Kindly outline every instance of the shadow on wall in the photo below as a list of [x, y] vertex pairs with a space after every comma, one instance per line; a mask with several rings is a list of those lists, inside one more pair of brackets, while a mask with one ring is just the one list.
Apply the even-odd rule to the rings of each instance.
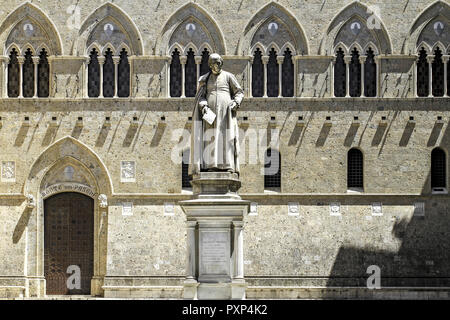
[[[411, 206], [416, 202], [425, 202], [425, 216], [413, 215], [411, 219], [407, 218], [400, 219], [394, 212], [384, 212], [384, 216], [371, 218], [386, 222], [389, 219], [395, 219], [391, 232], [395, 238], [399, 239], [401, 243], [397, 252], [347, 246], [341, 246], [335, 260], [326, 287], [347, 286], [367, 288], [367, 280], [373, 273], [367, 273], [368, 266], [377, 265], [381, 271], [381, 287], [450, 287], [450, 197], [446, 195], [430, 195], [430, 188], [431, 173], [429, 173], [422, 189], [422, 197], [417, 199], [409, 198], [394, 198], [398, 200], [377, 199], [372, 201], [379, 201], [386, 205], [407, 205]], [[450, 141], [450, 129], [448, 124], [439, 145], [449, 151]], [[436, 147], [441, 129], [438, 134], [436, 126], [431, 130], [428, 147]], [[447, 160], [447, 174], [449, 168]]]

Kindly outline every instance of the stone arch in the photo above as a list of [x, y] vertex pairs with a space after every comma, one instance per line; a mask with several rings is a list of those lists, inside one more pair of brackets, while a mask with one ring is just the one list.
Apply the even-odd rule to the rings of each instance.
[[271, 1], [257, 12], [249, 21], [243, 31], [243, 37], [239, 43], [236, 54], [245, 53], [252, 55], [251, 50], [257, 42], [261, 42], [264, 47], [266, 47], [258, 37], [263, 33], [268, 34], [264, 31], [264, 27], [268, 26], [272, 22], [276, 22], [279, 28], [275, 37], [269, 34], [267, 44], [273, 41], [277, 43], [278, 47], [283, 47], [285, 42], [291, 42], [294, 46], [295, 50], [295, 54], [308, 54], [309, 49], [305, 34], [300, 24], [293, 14], [281, 5], [273, 1]]
[[[4, 46], [0, 46], [1, 54], [5, 55], [9, 54], [4, 50], [13, 43], [16, 43], [20, 47], [29, 41], [33, 47], [37, 48], [42, 42], [46, 43], [49, 49], [49, 54], [54, 55], [62, 55], [62, 43], [61, 38], [54, 24], [46, 14], [39, 8], [30, 2], [26, 2], [14, 10], [8, 15], [0, 26], [0, 41]], [[28, 40], [23, 28], [28, 23], [33, 26], [33, 40]]]
[[[333, 18], [326, 31], [319, 48], [319, 54], [329, 54], [333, 52], [338, 42], [345, 43], [348, 48], [353, 42], [358, 41], [363, 48], [369, 41], [377, 45], [378, 51], [388, 54], [392, 53], [392, 44], [388, 32], [380, 18], [376, 14], [376, 12], [372, 12], [371, 8], [357, 1], [354, 1], [342, 10]], [[354, 22], [359, 22], [362, 26], [357, 38], [351, 36], [351, 30], [346, 30], [345, 27], [349, 27]], [[378, 27], [371, 27], [372, 24]], [[371, 25], [368, 26], [369, 21]]]
[[[430, 47], [434, 47], [437, 42], [443, 43], [444, 45], [450, 43], [450, 5], [442, 1], [436, 1], [425, 9], [416, 19], [412, 25], [408, 36], [403, 47], [402, 53], [416, 53], [417, 49], [425, 43]], [[438, 21], [443, 23], [446, 31], [440, 35], [436, 33], [435, 34], [434, 25]]]
[[[86, 54], [86, 50], [92, 43], [96, 42], [101, 48], [110, 41], [116, 50], [124, 42], [130, 49], [129, 55], [143, 55], [144, 53], [142, 38], [138, 29], [131, 18], [120, 8], [116, 5], [109, 2], [102, 5], [98, 8], [83, 22], [79, 31], [79, 36], [71, 54], [82, 55]], [[113, 29], [109, 29], [108, 24], [112, 25]], [[106, 32], [107, 28], [112, 32]]]
[[68, 136], [57, 141], [42, 152], [40, 156], [36, 159], [32, 165], [27, 179], [23, 187], [24, 194], [32, 193], [38, 190], [45, 175], [55, 164], [61, 161], [61, 159], [73, 159], [84, 165], [96, 179], [96, 184], [101, 187], [98, 193], [103, 193], [108, 195], [112, 195], [114, 191], [113, 190], [112, 180], [106, 167], [98, 155], [87, 146], [72, 137]]
[[[180, 8], [173, 14], [169, 18], [165, 24], [156, 42], [153, 54], [166, 54], [170, 55], [169, 48], [175, 43], [177, 43], [183, 47], [189, 42], [193, 42], [197, 48], [202, 46], [203, 42], [208, 42], [213, 50], [214, 51], [222, 55], [226, 55], [226, 49], [224, 37], [216, 21], [207, 11], [197, 4], [190, 2]], [[192, 40], [192, 37], [186, 37], [185, 25], [190, 22], [194, 23], [197, 27]]]

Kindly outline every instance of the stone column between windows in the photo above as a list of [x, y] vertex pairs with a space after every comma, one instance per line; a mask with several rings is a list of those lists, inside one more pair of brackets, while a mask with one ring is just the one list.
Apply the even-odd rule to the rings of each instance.
[[249, 74], [248, 79], [248, 85], [249, 89], [248, 90], [249, 94], [248, 95], [250, 98], [253, 97], [253, 93], [252, 78], [252, 67], [254, 60], [254, 56], [251, 56], [248, 63], [249, 66], [248, 67], [249, 72], [247, 73]]
[[379, 97], [380, 95], [381, 87], [380, 89], [381, 66], [381, 57], [379, 56], [375, 56], [374, 61], [375, 59], [376, 69], [376, 92], [375, 97]]
[[3, 88], [2, 86], [3, 92], [3, 97], [6, 98], [8, 97], [8, 67], [10, 59], [9, 57], [5, 57], [2, 59], [3, 75]]
[[264, 84], [263, 97], [266, 98], [268, 97], [267, 92], [267, 65], [269, 60], [269, 56], [262, 56], [262, 60], [264, 72], [264, 78], [263, 82]]
[[285, 57], [283, 56], [277, 56], [277, 61], [279, 72], [279, 92], [278, 97], [282, 97], [282, 67], [284, 60]]
[[197, 280], [195, 279], [196, 271], [196, 243], [195, 230], [197, 223], [196, 221], [187, 221], [187, 243], [188, 241], [187, 250], [186, 273], [186, 279], [189, 280]]
[[19, 65], [19, 98], [23, 98], [23, 66], [25, 59], [26, 58], [22, 56], [18, 56], [20, 57], [17, 57]]
[[196, 72], [197, 78], [196, 76], [197, 82], [197, 86], [196, 86], [198, 90], [198, 84], [199, 84], [198, 80], [200, 76], [200, 67], [202, 59], [202, 56], [195, 56], [194, 58], [195, 60], [196, 68]]
[[132, 55], [128, 57], [129, 71], [129, 96], [127, 97], [132, 97], [133, 93], [133, 89], [134, 77], [133, 78], [134, 72], [134, 61], [136, 57], [135, 55]]
[[120, 56], [113, 56], [114, 72], [114, 96], [112, 97], [117, 98], [118, 96], [118, 67], [120, 60]]
[[170, 56], [169, 55], [166, 59], [165, 65], [166, 75], [166, 82], [165, 80], [166, 86], [166, 94], [169, 99], [170, 97], [170, 77], [171, 67], [172, 57]]
[[365, 85], [364, 76], [365, 68], [365, 64], [367, 57], [368, 56], [362, 55], [359, 57], [359, 61], [361, 66], [361, 97], [365, 97], [365, 93], [364, 91]]
[[293, 65], [294, 73], [293, 82], [293, 96], [296, 97], [298, 92], [297, 83], [297, 69], [298, 71], [297, 64], [297, 60], [296, 56], [292, 56], [291, 58]]
[[346, 67], [346, 93], [345, 97], [350, 97], [350, 68], [351, 56], [344, 56], [344, 60]]
[[330, 75], [330, 93], [331, 97], [335, 97], [334, 82], [334, 76], [335, 72], [334, 72], [336, 61], [336, 57], [333, 57], [330, 62], [330, 68], [331, 66]]
[[35, 56], [33, 57], [32, 58], [34, 69], [34, 91], [33, 98], [37, 98], [38, 90], [38, 66], [40, 58]]
[[103, 66], [105, 62], [105, 57], [102, 56], [97, 58], [99, 63], [100, 69], [100, 77], [99, 82], [100, 86], [99, 93], [99, 98], [103, 98]]
[[447, 81], [448, 73], [448, 63], [450, 56], [450, 55], [445, 55], [443, 56], [444, 70], [444, 97], [448, 97], [448, 79]]
[[432, 64], [434, 59], [434, 55], [429, 55], [426, 57], [428, 64], [429, 72], [429, 93], [428, 97], [433, 97], [433, 81], [432, 68]]
[[187, 60], [187, 56], [182, 56], [180, 57], [180, 61], [182, 68], [182, 84], [181, 88], [182, 90], [181, 94], [181, 98], [185, 98], [185, 68]]
[[234, 244], [235, 248], [234, 261], [234, 272], [233, 279], [237, 279], [242, 280], [244, 279], [244, 275], [243, 252], [243, 225], [244, 225], [243, 221], [233, 221], [234, 229]]
[[85, 58], [83, 61], [83, 79], [82, 94], [83, 98], [88, 98], [88, 68], [90, 61], [90, 57], [85, 57]]
[[418, 98], [418, 89], [417, 91], [418, 83], [418, 74], [417, 65], [419, 57], [416, 54], [415, 56], [413, 70], [413, 93], [415, 98]]

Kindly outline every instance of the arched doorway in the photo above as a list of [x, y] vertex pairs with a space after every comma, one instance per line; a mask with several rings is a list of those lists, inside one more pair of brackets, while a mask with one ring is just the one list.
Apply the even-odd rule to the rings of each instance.
[[[53, 295], [90, 294], [94, 267], [94, 199], [80, 193], [72, 192], [64, 192], [52, 196], [44, 200], [44, 274], [46, 281], [46, 294]], [[80, 277], [79, 286], [77, 281], [73, 278], [77, 276], [78, 269]], [[70, 276], [71, 281], [67, 282]]]

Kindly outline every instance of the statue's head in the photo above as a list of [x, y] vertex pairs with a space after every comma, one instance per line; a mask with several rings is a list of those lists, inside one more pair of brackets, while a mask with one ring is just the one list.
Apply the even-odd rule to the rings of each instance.
[[218, 74], [221, 72], [223, 64], [223, 60], [221, 56], [219, 54], [215, 53], [214, 53], [209, 56], [208, 64], [213, 74]]

